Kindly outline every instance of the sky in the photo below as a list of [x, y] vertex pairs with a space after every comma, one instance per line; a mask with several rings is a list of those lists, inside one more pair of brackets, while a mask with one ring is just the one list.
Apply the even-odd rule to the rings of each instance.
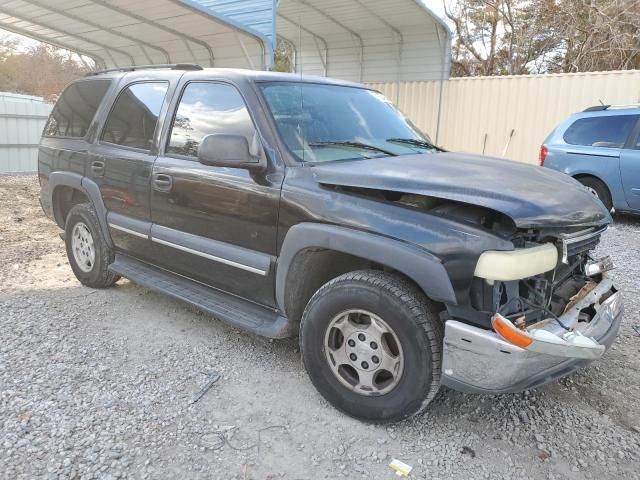
[[[443, 2], [442, 0], [422, 0], [422, 3], [429, 7], [432, 11], [438, 15], [443, 18], [445, 17], [444, 11]], [[452, 2], [449, 0], [448, 4]]]

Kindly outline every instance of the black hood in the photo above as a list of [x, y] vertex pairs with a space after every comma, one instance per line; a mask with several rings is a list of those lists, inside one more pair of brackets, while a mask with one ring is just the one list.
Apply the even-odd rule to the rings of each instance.
[[489, 208], [509, 216], [519, 228], [570, 226], [592, 226], [612, 222], [611, 217], [602, 204], [583, 186], [571, 177], [550, 169], [507, 160], [477, 155], [447, 152], [345, 161], [330, 162], [313, 165], [314, 176], [320, 184], [373, 189], [416, 194], [462, 202]]

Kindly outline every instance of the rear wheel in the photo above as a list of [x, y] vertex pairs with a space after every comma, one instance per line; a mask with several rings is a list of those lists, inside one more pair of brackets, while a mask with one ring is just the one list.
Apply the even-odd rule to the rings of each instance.
[[579, 181], [589, 189], [593, 195], [597, 197], [604, 205], [610, 212], [613, 206], [611, 196], [609, 191], [606, 185], [601, 181], [596, 178], [592, 177], [581, 177], [576, 179]]
[[301, 351], [305, 367], [315, 387], [335, 407], [356, 418], [376, 422], [396, 421], [414, 414], [425, 408], [439, 390], [442, 344], [442, 325], [435, 307], [414, 285], [399, 276], [383, 272], [367, 270], [347, 273], [322, 286], [311, 299], [303, 315], [300, 336]]
[[82, 284], [94, 288], [104, 288], [112, 286], [120, 277], [109, 271], [108, 266], [113, 260], [113, 253], [104, 240], [98, 221], [97, 215], [92, 205], [88, 203], [84, 203], [75, 206], [70, 210], [65, 223], [65, 244], [69, 262], [76, 277]]

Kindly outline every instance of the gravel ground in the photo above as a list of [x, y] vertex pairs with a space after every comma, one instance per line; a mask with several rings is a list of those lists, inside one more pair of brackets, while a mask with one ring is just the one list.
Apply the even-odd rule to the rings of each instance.
[[[619, 268], [614, 273], [624, 293], [627, 313], [618, 342], [599, 363], [559, 382], [533, 391], [507, 396], [475, 396], [443, 389], [425, 415], [391, 426], [371, 426], [346, 417], [327, 404], [313, 388], [302, 367], [296, 340], [271, 341], [242, 333], [171, 300], [122, 280], [111, 290], [93, 290], [80, 286], [69, 269], [57, 227], [43, 215], [37, 202], [38, 181], [33, 176], [0, 176], [0, 469], [6, 479], [55, 478], [259, 479], [356, 478], [395, 479], [387, 464], [395, 457], [413, 466], [412, 478], [562, 479], [599, 478], [638, 478], [640, 470], [640, 337], [631, 327], [640, 325], [638, 316], [640, 220], [620, 217], [605, 236], [600, 248], [613, 256]], [[216, 372], [222, 376], [196, 404], [192, 399]]]

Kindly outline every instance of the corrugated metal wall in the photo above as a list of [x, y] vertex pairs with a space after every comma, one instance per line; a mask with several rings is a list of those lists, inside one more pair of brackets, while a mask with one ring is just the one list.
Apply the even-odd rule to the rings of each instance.
[[[540, 145], [553, 128], [570, 114], [599, 103], [614, 104], [640, 103], [640, 70], [629, 71], [527, 76], [458, 78], [444, 81], [404, 82], [391, 82], [370, 84], [396, 103], [411, 120], [441, 145], [450, 150], [483, 153], [536, 164]], [[0, 172], [36, 171], [37, 167], [36, 155], [40, 136], [51, 106], [43, 103], [36, 97], [0, 93]], [[438, 123], [439, 97], [442, 97], [440, 119]]]
[[370, 84], [396, 103], [411, 120], [435, 140], [438, 129], [438, 101], [442, 89], [442, 100], [438, 139], [438, 143], [451, 150], [488, 154], [536, 164], [540, 145], [549, 133], [570, 114], [599, 103], [612, 104], [640, 103], [640, 70], [628, 71], [494, 77], [456, 78], [444, 81], [442, 85], [437, 81], [380, 83]]
[[48, 104], [43, 103], [41, 98], [37, 97], [0, 92], [0, 173], [37, 171], [37, 150], [43, 128], [52, 106]]

